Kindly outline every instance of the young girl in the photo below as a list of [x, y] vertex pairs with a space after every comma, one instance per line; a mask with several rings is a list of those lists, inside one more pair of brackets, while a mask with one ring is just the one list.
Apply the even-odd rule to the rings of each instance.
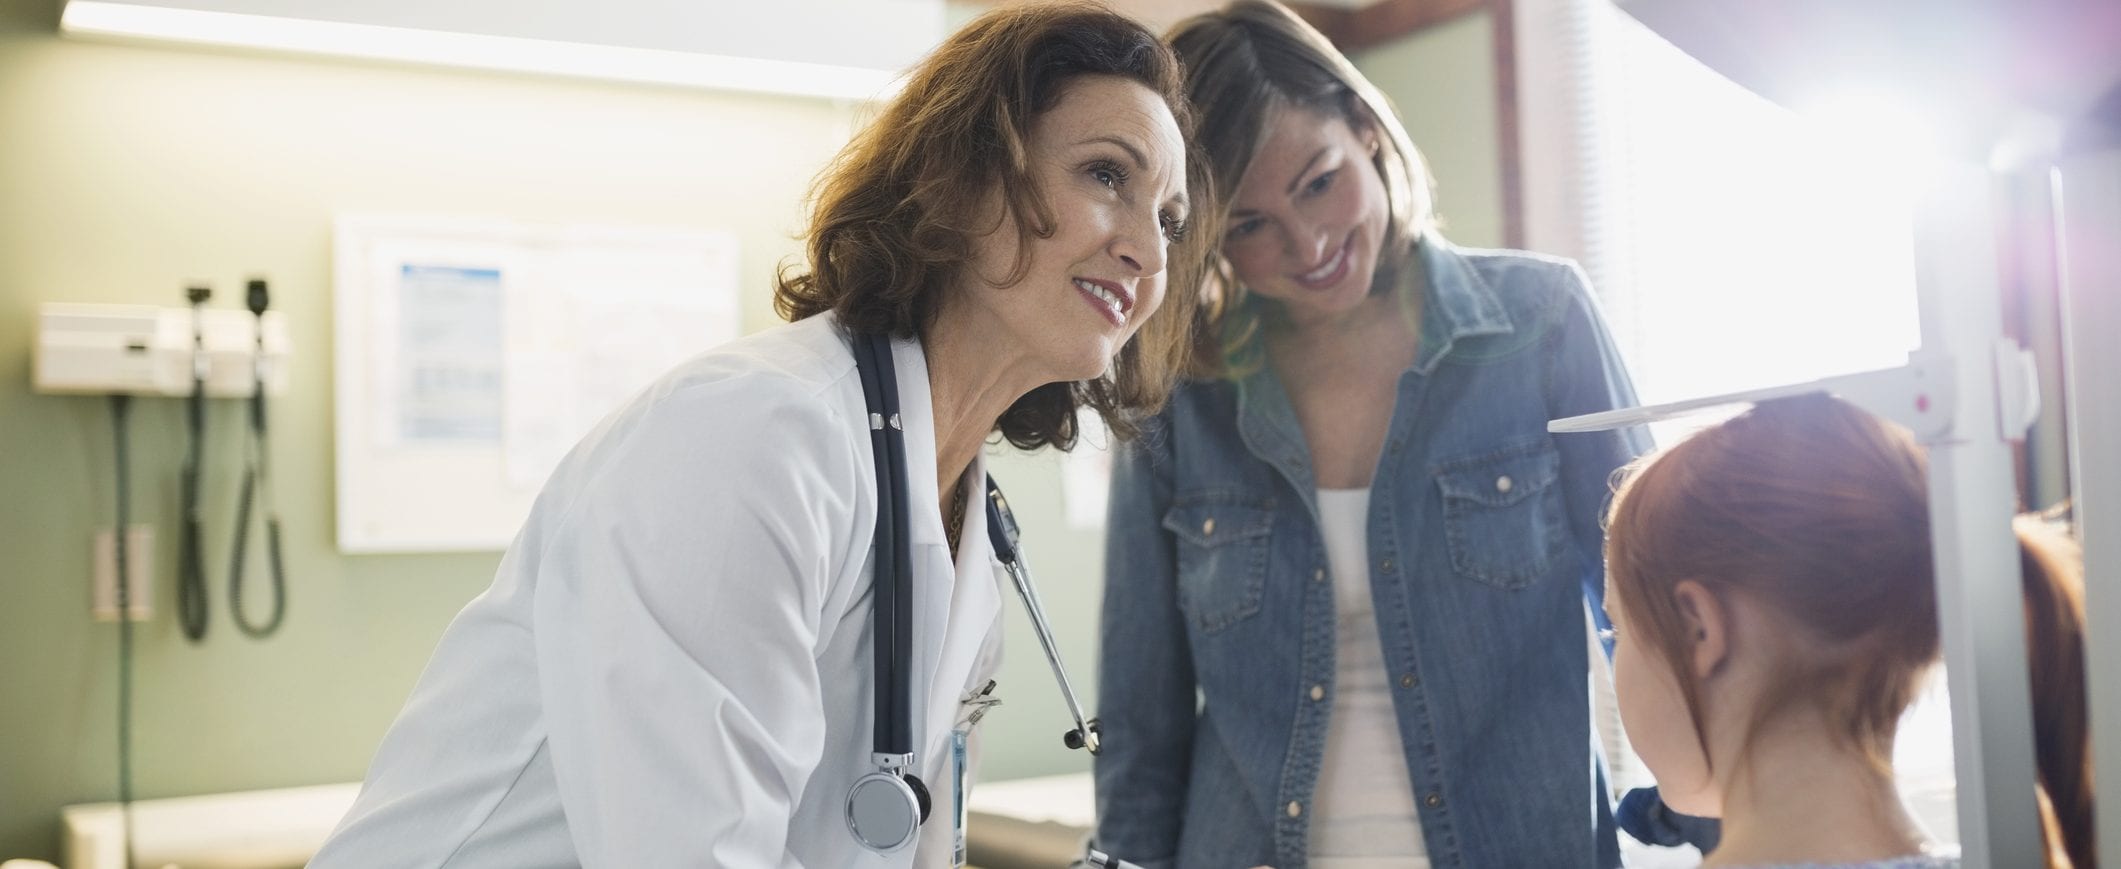
[[[1940, 651], [1927, 506], [1925, 455], [1909, 434], [1833, 397], [1811, 396], [1768, 402], [1635, 465], [1615, 496], [1607, 542], [1609, 600], [1618, 636], [1615, 677], [1624, 723], [1671, 807], [1683, 813], [1723, 818], [1722, 839], [1706, 866], [1957, 867], [1958, 858], [1940, 854], [1898, 799], [1890, 762], [1896, 725]], [[2027, 517], [2015, 525], [2022, 555], [2042, 812], [2050, 867], [2094, 866], [2084, 691], [2081, 557], [2070, 540]]]

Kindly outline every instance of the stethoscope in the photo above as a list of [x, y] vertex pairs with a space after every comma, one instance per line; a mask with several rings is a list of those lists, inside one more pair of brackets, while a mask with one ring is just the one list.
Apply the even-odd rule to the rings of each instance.
[[[910, 518], [905, 450], [892, 348], [886, 335], [854, 333], [852, 346], [865, 397], [877, 476], [878, 503], [873, 590], [873, 673], [875, 684], [873, 771], [858, 778], [847, 793], [846, 813], [849, 830], [864, 847], [879, 853], [892, 853], [910, 844], [930, 812], [931, 802], [927, 787], [914, 772], [911, 681], [913, 576], [908, 530]], [[1098, 721], [1086, 720], [1068, 679], [1036, 589], [1022, 557], [1018, 529], [1008, 505], [991, 476], [986, 481], [988, 530], [992, 548], [1010, 574], [1076, 725], [1063, 736], [1067, 748], [1100, 751]]]

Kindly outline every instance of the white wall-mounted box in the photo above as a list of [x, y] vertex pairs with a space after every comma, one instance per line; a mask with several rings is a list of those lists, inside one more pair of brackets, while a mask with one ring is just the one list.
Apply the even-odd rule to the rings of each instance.
[[238, 399], [251, 396], [261, 374], [269, 395], [285, 392], [290, 349], [285, 320], [278, 311], [263, 314], [263, 360], [257, 358], [259, 318], [244, 310], [206, 307], [199, 318], [199, 351], [195, 352], [194, 314], [191, 308], [112, 304], [46, 303], [40, 307], [38, 337], [33, 360], [33, 387], [36, 392], [52, 394], [127, 394], [139, 396], [190, 396], [195, 365], [202, 363], [206, 396]]

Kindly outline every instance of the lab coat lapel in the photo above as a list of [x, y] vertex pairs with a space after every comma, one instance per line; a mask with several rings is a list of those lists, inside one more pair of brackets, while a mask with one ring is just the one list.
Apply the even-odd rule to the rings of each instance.
[[901, 415], [907, 453], [911, 553], [916, 581], [914, 621], [915, 689], [925, 691], [913, 704], [920, 716], [914, 723], [924, 766], [935, 751], [929, 735], [954, 725], [956, 706], [965, 686], [960, 684], [973, 669], [999, 615], [999, 596], [984, 519], [984, 458], [977, 458], [959, 485], [974, 481], [975, 488], [966, 492], [967, 515], [961, 530], [963, 557], [953, 562], [942, 525], [939, 498], [925, 483], [936, 479], [936, 430], [924, 352], [916, 340], [894, 340], [893, 349], [901, 399]]
[[[948, 611], [948, 627], [937, 670], [930, 675], [930, 692], [927, 703], [931, 715], [947, 716], [954, 727], [962, 695], [994, 667], [994, 661], [983, 659], [997, 652], [1001, 597], [993, 553], [986, 533], [984, 457], [980, 455], [957, 484], [965, 489], [965, 509], [959, 554], [951, 568], [953, 582]], [[947, 558], [947, 547], [936, 552]]]

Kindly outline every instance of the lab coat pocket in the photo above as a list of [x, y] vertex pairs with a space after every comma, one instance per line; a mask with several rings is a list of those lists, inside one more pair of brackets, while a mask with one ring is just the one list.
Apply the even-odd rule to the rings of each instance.
[[1273, 518], [1272, 506], [1225, 499], [1180, 499], [1167, 513], [1162, 523], [1177, 539], [1178, 596], [1180, 609], [1202, 630], [1212, 635], [1258, 612], [1261, 606]]
[[1523, 589], [1548, 572], [1567, 547], [1568, 534], [1558, 481], [1561, 459], [1550, 443], [1542, 439], [1439, 464], [1434, 475], [1442, 496], [1445, 531], [1452, 566], [1461, 576], [1504, 589]]

